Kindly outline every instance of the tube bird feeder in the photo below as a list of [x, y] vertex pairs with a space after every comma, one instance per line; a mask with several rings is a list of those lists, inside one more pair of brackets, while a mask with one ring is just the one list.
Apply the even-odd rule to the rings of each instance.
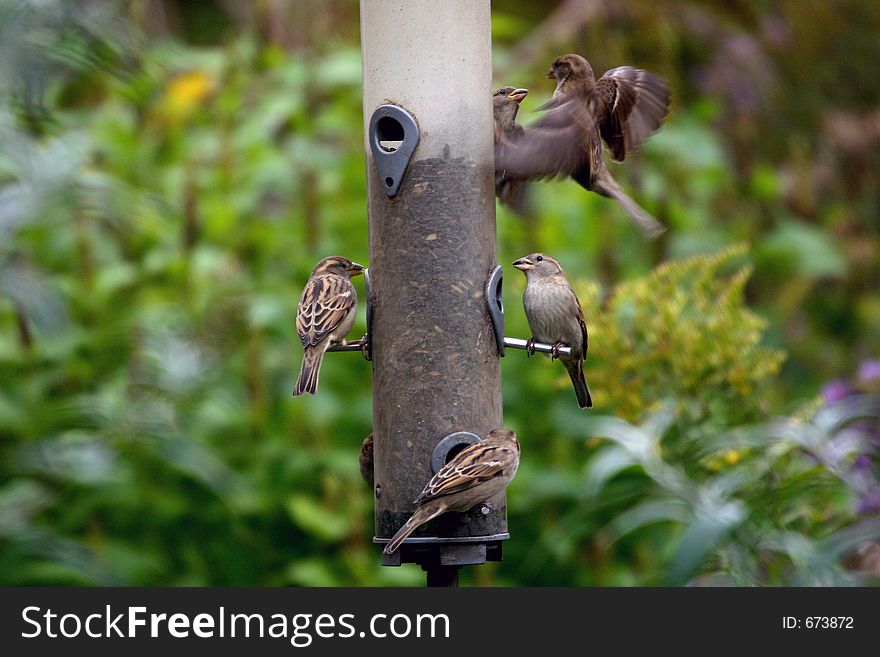
[[[375, 497], [375, 543], [385, 543], [414, 511], [414, 501], [437, 467], [473, 439], [503, 425], [499, 349], [487, 309], [485, 285], [496, 264], [490, 10], [490, 0], [361, 0], [361, 36], [364, 82], [363, 104], [366, 147], [372, 316], [370, 336], [372, 354]], [[461, 514], [446, 514], [423, 526], [393, 555], [383, 557], [383, 564], [419, 563], [427, 571], [429, 584], [455, 584], [459, 566], [501, 559], [501, 541], [507, 537], [506, 508], [503, 503]]]

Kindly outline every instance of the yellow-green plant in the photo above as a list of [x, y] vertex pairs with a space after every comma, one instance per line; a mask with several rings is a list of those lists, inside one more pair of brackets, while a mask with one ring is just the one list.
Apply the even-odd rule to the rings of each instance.
[[576, 286], [590, 324], [590, 379], [596, 382], [600, 404], [622, 417], [635, 420], [654, 402], [668, 398], [699, 403], [701, 412], [716, 416], [721, 414], [734, 423], [767, 412], [764, 391], [768, 379], [777, 373], [784, 357], [783, 351], [761, 345], [766, 322], [745, 305], [744, 288], [752, 272], [751, 266], [744, 262], [748, 247], [741, 243], [709, 256], [695, 256], [662, 264], [648, 275], [619, 285], [607, 301], [601, 300], [598, 285], [581, 281]]

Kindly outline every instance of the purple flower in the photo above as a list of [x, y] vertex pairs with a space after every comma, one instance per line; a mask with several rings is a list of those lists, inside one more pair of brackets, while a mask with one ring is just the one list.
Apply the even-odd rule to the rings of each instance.
[[880, 422], [876, 419], [864, 419], [851, 423], [850, 428], [861, 433], [863, 445], [859, 451], [869, 453], [875, 453], [880, 447]]
[[822, 392], [827, 404], [838, 402], [851, 394], [852, 390], [847, 381], [843, 379], [835, 379], [826, 384], [823, 388]]
[[853, 463], [852, 468], [855, 471], [863, 472], [868, 471], [869, 473], [872, 466], [871, 458], [864, 454], [860, 454]]
[[880, 512], [880, 486], [874, 486], [872, 489], [861, 495], [856, 505], [856, 512], [861, 515], [872, 515]]
[[871, 360], [866, 360], [861, 362], [858, 369], [858, 378], [861, 383], [868, 383], [875, 380], [880, 379], [880, 360], [875, 359]]

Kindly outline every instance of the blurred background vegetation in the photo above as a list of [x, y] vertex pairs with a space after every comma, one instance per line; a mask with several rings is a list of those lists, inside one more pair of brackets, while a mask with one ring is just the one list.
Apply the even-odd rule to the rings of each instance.
[[[372, 538], [372, 499], [356, 468], [359, 445], [371, 428], [370, 365], [352, 353], [327, 358], [317, 398], [290, 399], [301, 355], [294, 327], [295, 306], [311, 266], [323, 255], [337, 253], [368, 262], [357, 2], [352, 1], [0, 0], [0, 583], [10, 585], [420, 585], [424, 576], [417, 567], [381, 568]], [[553, 87], [543, 76], [556, 54], [583, 52], [599, 72], [625, 63], [653, 70], [672, 83], [674, 102], [665, 126], [615, 174], [636, 199], [671, 228], [658, 242], [646, 243], [614, 204], [564, 182], [534, 185], [530, 220], [498, 210], [500, 263], [539, 249], [556, 255], [576, 283], [592, 332], [587, 371], [597, 408], [579, 413], [562, 367], [513, 351], [502, 361], [506, 425], [516, 430], [528, 451], [508, 497], [511, 534], [502, 563], [466, 569], [463, 581], [477, 585], [810, 585], [875, 583], [880, 572], [880, 420], [880, 88], [876, 83], [880, 5], [869, 0], [808, 1], [495, 0], [492, 7], [495, 84], [531, 88], [520, 117], [527, 124]], [[519, 302], [524, 278], [511, 271], [505, 290], [509, 335], [528, 337]]]

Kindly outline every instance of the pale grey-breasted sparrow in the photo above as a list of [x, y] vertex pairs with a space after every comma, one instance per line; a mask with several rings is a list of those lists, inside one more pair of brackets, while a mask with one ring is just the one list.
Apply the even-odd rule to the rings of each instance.
[[580, 408], [592, 408], [592, 400], [584, 375], [584, 361], [588, 348], [588, 335], [585, 318], [579, 301], [558, 262], [549, 255], [534, 253], [514, 261], [514, 266], [524, 272], [527, 282], [523, 297], [523, 305], [532, 334], [532, 340], [554, 345], [557, 349], [565, 344], [571, 348], [570, 355], [550, 354], [563, 362], [572, 382]]

